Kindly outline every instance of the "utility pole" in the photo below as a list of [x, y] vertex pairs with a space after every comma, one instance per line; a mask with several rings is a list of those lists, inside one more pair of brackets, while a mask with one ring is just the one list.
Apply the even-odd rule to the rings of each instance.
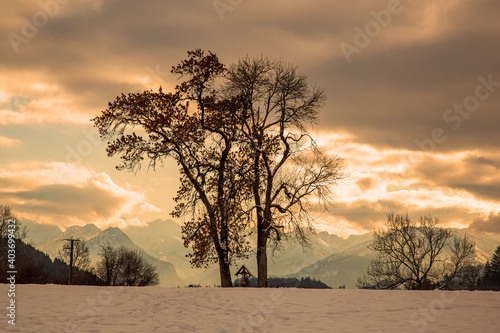
[[74, 246], [75, 242], [79, 242], [82, 240], [76, 239], [71, 238], [69, 239], [65, 239], [62, 241], [66, 241], [70, 242], [66, 245], [64, 247], [65, 250], [70, 250], [70, 260], [69, 275], [69, 279], [68, 284], [70, 285], [72, 284], [73, 266], [73, 260]]

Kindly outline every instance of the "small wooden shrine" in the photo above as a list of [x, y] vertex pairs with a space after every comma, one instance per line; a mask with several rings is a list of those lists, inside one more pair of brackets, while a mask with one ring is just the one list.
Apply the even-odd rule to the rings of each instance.
[[252, 276], [253, 276], [250, 272], [246, 267], [245, 265], [242, 265], [236, 273], [235, 276], [237, 276], [241, 275], [242, 277], [242, 284], [241, 282], [242, 287], [246, 287], [249, 286], [249, 277]]

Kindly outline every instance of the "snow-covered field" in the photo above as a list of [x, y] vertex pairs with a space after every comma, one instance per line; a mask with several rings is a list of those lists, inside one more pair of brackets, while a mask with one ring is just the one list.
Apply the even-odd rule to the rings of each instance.
[[2, 283], [0, 290], [3, 312], [0, 332], [203, 332], [482, 332], [500, 332], [500, 292], [389, 291], [273, 289], [236, 288], [232, 289], [210, 288], [105, 287], [43, 285], [16, 285], [15, 326], [8, 324], [8, 286]]

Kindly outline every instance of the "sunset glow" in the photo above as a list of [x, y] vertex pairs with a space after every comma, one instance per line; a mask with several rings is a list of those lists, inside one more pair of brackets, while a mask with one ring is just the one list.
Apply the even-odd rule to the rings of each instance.
[[321, 111], [321, 121], [310, 130], [323, 148], [345, 159], [347, 179], [335, 189], [335, 205], [317, 215], [317, 228], [345, 236], [373, 231], [383, 223], [387, 212], [408, 213], [415, 219], [430, 214], [439, 217], [443, 225], [458, 228], [469, 227], [472, 232], [500, 233], [500, 24], [500, 3], [496, 1], [400, 1], [396, 8], [387, 1], [244, 1], [226, 11], [216, 9], [211, 1], [68, 1], [64, 4], [54, 0], [51, 8], [29, 0], [7, 1], [2, 11], [0, 66], [0, 204], [11, 205], [19, 217], [64, 228], [74, 224], [95, 223], [98, 227], [140, 225], [158, 218], [169, 219], [179, 182], [177, 167], [170, 159], [155, 171], [144, 168], [136, 174], [116, 171], [118, 159], [106, 157], [106, 143], [101, 141], [90, 119], [99, 115], [119, 94], [160, 88], [171, 90], [177, 82], [169, 69], [186, 58], [186, 51], [196, 48], [214, 51], [227, 66], [245, 56], [280, 58], [298, 66], [312, 84], [324, 89], [328, 101]]

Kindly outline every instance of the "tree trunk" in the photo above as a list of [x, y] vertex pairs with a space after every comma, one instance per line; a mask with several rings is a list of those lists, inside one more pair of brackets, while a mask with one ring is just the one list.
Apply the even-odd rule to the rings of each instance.
[[232, 282], [229, 263], [224, 260], [224, 256], [219, 255], [219, 266], [221, 283], [221, 287], [233, 287]]
[[258, 230], [257, 249], [257, 258], [258, 280], [258, 288], [267, 287], [267, 231], [260, 229]]

